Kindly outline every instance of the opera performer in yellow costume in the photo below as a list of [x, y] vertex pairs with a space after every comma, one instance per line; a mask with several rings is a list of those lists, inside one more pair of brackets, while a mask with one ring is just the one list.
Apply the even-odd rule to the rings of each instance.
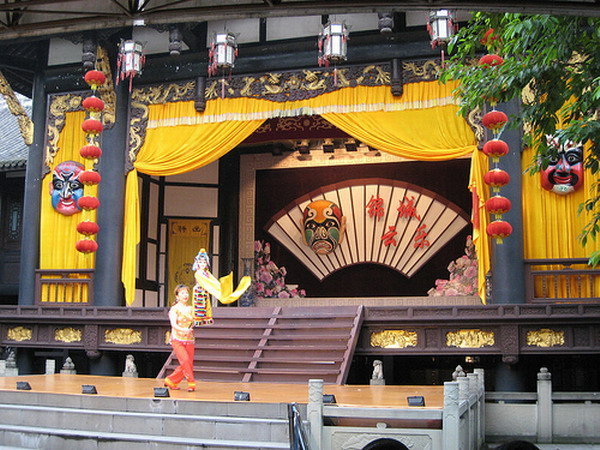
[[247, 276], [242, 277], [237, 289], [233, 291], [233, 273], [217, 280], [209, 271], [209, 257], [205, 250], [201, 249], [195, 258], [193, 267], [196, 283], [193, 289], [193, 307], [188, 304], [189, 291], [186, 285], [180, 285], [175, 289], [176, 303], [170, 310], [169, 315], [171, 326], [171, 343], [174, 352], [180, 364], [171, 375], [165, 378], [164, 384], [171, 389], [179, 389], [179, 384], [185, 376], [188, 383], [188, 391], [194, 391], [196, 386], [194, 378], [194, 339], [193, 326], [212, 324], [213, 320], [210, 295], [215, 296], [221, 303], [228, 304], [237, 300], [247, 289], [251, 283], [251, 278]]

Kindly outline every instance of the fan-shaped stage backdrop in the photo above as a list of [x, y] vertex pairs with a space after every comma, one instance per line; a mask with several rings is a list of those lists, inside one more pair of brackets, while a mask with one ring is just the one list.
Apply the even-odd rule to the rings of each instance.
[[[355, 179], [323, 187], [297, 199], [273, 216], [264, 229], [293, 254], [321, 281], [333, 272], [350, 265], [367, 263], [387, 266], [410, 278], [433, 256], [469, 223], [468, 216], [461, 208], [437, 194], [413, 184], [395, 180], [379, 179]], [[346, 227], [342, 242], [330, 253], [324, 255], [316, 254], [304, 241], [303, 212], [308, 205], [317, 200], [328, 200], [338, 205], [346, 219]]]

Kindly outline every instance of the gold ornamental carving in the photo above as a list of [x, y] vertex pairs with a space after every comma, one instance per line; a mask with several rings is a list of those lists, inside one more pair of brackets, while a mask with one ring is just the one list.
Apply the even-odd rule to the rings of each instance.
[[165, 334], [165, 344], [168, 345], [170, 344], [171, 340], [171, 331], [166, 331]]
[[98, 87], [98, 92], [105, 105], [104, 109], [102, 113], [102, 117], [104, 128], [110, 128], [114, 125], [116, 118], [116, 91], [115, 93], [109, 58], [106, 50], [102, 47], [98, 45], [97, 52], [96, 70], [103, 72], [106, 77], [106, 82], [102, 85]]
[[79, 93], [61, 94], [51, 95], [49, 99], [49, 105], [46, 134], [45, 155], [45, 163], [48, 172], [53, 165], [54, 158], [58, 151], [58, 141], [62, 130], [65, 124], [66, 113], [76, 111], [82, 109], [83, 93]]
[[17, 326], [9, 329], [7, 333], [7, 339], [13, 341], [21, 342], [22, 341], [28, 341], [32, 339], [32, 329], [25, 327], [21, 326]]
[[32, 121], [25, 109], [15, 94], [12, 88], [1, 71], [0, 72], [0, 94], [2, 94], [5, 100], [9, 110], [17, 119], [20, 131], [26, 145], [31, 145], [33, 142], [33, 134], [34, 126]]
[[563, 346], [565, 342], [564, 331], [557, 331], [550, 329], [545, 328], [537, 330], [531, 331], [527, 331], [526, 342], [528, 346], [545, 347]]
[[80, 342], [82, 339], [82, 330], [69, 327], [64, 328], [56, 329], [54, 335], [55, 341], [66, 342], [66, 343], [75, 342]]
[[124, 345], [129, 345], [142, 342], [142, 332], [126, 328], [116, 328], [116, 329], [105, 330], [105, 342], [110, 343]]
[[460, 330], [446, 333], [446, 344], [448, 347], [471, 348], [480, 348], [495, 345], [495, 337], [493, 332], [489, 331], [483, 331], [479, 329], [468, 329], [464, 330]]
[[399, 330], [385, 330], [383, 331], [371, 333], [370, 344], [372, 347], [391, 348], [400, 348], [415, 347], [417, 344], [417, 333], [413, 331]]

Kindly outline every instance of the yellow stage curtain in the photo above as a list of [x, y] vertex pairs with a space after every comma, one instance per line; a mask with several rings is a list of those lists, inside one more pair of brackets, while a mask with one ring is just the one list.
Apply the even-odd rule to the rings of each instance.
[[[62, 269], [73, 270], [94, 268], [95, 254], [82, 254], [76, 250], [75, 243], [84, 237], [76, 231], [76, 225], [83, 220], [96, 221], [96, 212], [83, 211], [71, 216], [65, 216], [55, 211], [52, 207], [50, 193], [50, 186], [52, 182], [52, 171], [44, 177], [42, 182], [40, 232], [40, 269]], [[85, 112], [67, 112], [65, 118], [65, 125], [61, 132], [57, 146], [59, 150], [55, 156], [52, 169], [64, 161], [75, 161], [83, 164], [87, 169], [91, 168], [91, 162], [82, 158], [79, 154], [79, 149], [86, 144], [85, 135], [81, 128], [81, 124], [85, 118]], [[86, 302], [88, 297], [87, 286], [76, 284], [69, 285], [56, 285], [46, 287], [42, 292], [42, 301], [63, 302]], [[97, 196], [97, 186], [85, 186], [83, 195]]]
[[[591, 213], [587, 212], [577, 213], [581, 203], [595, 195], [594, 183], [598, 181], [598, 176], [592, 176], [591, 171], [585, 170], [583, 186], [575, 192], [565, 195], [560, 195], [543, 189], [541, 185], [540, 174], [524, 174], [522, 179], [524, 254], [525, 259], [580, 258], [588, 258], [592, 252], [598, 249], [600, 245], [597, 240], [589, 239], [585, 248], [577, 239], [585, 224], [591, 220]], [[524, 170], [531, 165], [535, 154], [534, 149], [527, 149], [522, 155], [522, 166]], [[566, 294], [566, 286], [559, 286], [559, 297]], [[548, 287], [550, 296], [554, 296], [554, 287]], [[596, 284], [595, 291], [600, 293], [600, 283]], [[582, 294], [589, 295], [589, 285]], [[537, 285], [535, 290], [540, 293], [541, 286]], [[551, 267], [555, 269], [560, 269], [559, 265]], [[586, 157], [587, 148], [583, 150]]]
[[191, 288], [195, 283], [194, 274], [192, 267], [194, 259], [199, 249], [204, 248], [209, 248], [210, 220], [194, 219], [170, 219], [168, 222], [168, 286], [169, 290], [168, 295], [170, 306], [175, 302], [174, 288], [180, 284], [184, 284]]
[[473, 194], [473, 209], [472, 213], [473, 231], [473, 240], [478, 260], [478, 292], [483, 303], [486, 303], [486, 274], [491, 270], [491, 248], [490, 239], [487, 235], [486, 229], [489, 222], [489, 215], [485, 207], [486, 200], [489, 199], [489, 189], [483, 180], [485, 175], [489, 169], [489, 164], [488, 157], [480, 151], [474, 151], [472, 155], [471, 164], [469, 188]]
[[405, 84], [403, 97], [394, 97], [387, 86], [345, 88], [301, 101], [279, 102], [249, 98], [208, 100], [205, 112], [201, 114], [195, 111], [193, 101], [169, 103], [149, 106], [149, 116], [145, 140], [134, 164], [135, 169], [128, 174], [126, 196], [123, 273], [127, 304], [134, 302], [136, 245], [139, 241], [139, 215], [137, 183], [137, 171], [152, 175], [165, 176], [191, 171], [216, 160], [238, 145], [268, 118], [319, 114], [356, 138], [378, 149], [416, 160], [445, 160], [472, 154], [476, 148], [474, 135], [463, 119], [458, 116], [452, 92], [456, 83], [441, 84], [435, 81]]

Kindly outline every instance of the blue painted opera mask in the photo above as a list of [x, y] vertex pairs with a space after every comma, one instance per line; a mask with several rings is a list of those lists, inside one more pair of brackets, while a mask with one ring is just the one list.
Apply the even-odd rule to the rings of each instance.
[[85, 170], [83, 164], [73, 161], [63, 161], [54, 168], [50, 185], [50, 191], [52, 206], [58, 213], [68, 216], [81, 212], [76, 202], [83, 196], [83, 185], [79, 180], [80, 173]]

